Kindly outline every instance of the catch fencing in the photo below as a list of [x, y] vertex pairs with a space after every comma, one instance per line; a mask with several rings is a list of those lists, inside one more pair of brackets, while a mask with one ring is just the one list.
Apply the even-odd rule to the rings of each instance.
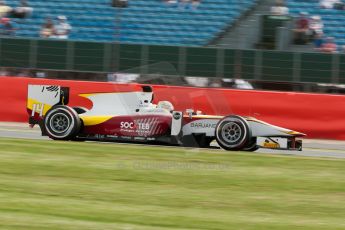
[[188, 47], [133, 45], [125, 44], [90, 42], [13, 38], [0, 38], [0, 66], [5, 67], [58, 70], [95, 72], [113, 72], [185, 76], [229, 78], [238, 78], [252, 80], [283, 82], [307, 82], [345, 84], [345, 54], [329, 54], [312, 52], [308, 53], [259, 50], [246, 50], [215, 48], [204, 48]]

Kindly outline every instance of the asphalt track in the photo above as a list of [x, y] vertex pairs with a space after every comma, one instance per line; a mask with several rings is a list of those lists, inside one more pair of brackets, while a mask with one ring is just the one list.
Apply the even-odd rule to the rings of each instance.
[[[316, 157], [337, 158], [341, 158], [345, 159], [345, 141], [321, 140], [303, 139], [303, 151], [289, 151], [281, 150], [259, 149], [254, 153], [261, 154], [269, 154], [292, 155], [296, 155], [306, 157]], [[40, 135], [40, 131], [38, 127], [30, 128], [28, 124], [22, 123], [8, 123], [0, 122], [0, 137], [7, 138], [15, 138], [39, 140], [49, 140], [49, 137], [43, 137]], [[122, 143], [113, 143], [116, 144], [124, 144]]]

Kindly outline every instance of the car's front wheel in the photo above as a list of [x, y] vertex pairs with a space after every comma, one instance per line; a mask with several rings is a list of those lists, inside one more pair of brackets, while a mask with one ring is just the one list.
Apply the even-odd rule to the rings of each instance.
[[220, 147], [226, 150], [241, 150], [247, 145], [251, 138], [251, 131], [247, 121], [243, 118], [239, 116], [233, 115], [225, 117], [221, 120], [217, 124], [215, 132], [216, 140]]
[[55, 106], [47, 112], [44, 119], [44, 123], [46, 131], [49, 137], [56, 140], [70, 140], [76, 137], [79, 131], [81, 126], [81, 122], [78, 115], [75, 110], [67, 106], [59, 105], [60, 106]]

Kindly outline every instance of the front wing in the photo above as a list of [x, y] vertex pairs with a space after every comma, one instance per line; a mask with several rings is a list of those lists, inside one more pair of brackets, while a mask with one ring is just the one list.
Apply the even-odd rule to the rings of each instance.
[[302, 151], [302, 140], [296, 140], [296, 138], [294, 137], [257, 137], [257, 145], [261, 148], [272, 149], [283, 150], [287, 150]]

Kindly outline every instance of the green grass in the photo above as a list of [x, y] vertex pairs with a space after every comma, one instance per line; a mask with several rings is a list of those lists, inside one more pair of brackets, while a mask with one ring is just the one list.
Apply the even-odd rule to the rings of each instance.
[[238, 152], [234, 153], [221, 151], [155, 147], [135, 145], [38, 141], [14, 139], [0, 139], [0, 229], [125, 229], [237, 229], [333, 229], [345, 229], [345, 160], [265, 155]]

